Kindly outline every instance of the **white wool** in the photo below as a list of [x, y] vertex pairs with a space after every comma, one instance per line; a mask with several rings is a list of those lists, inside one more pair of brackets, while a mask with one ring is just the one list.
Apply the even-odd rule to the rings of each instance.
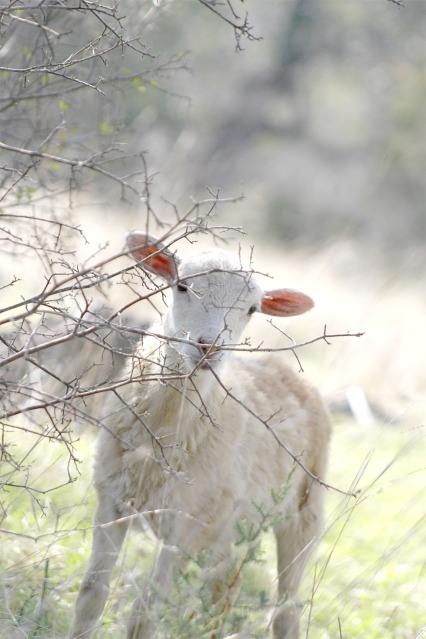
[[[97, 622], [107, 597], [109, 577], [129, 522], [135, 513], [141, 513], [165, 544], [152, 580], [135, 603], [127, 631], [130, 639], [154, 639], [156, 629], [149, 612], [154, 592], [165, 598], [172, 584], [171, 573], [174, 563], [207, 547], [216, 558], [217, 572], [212, 580], [212, 601], [232, 595], [224, 589], [224, 571], [230, 566], [237, 521], [243, 517], [259, 522], [259, 507], [283, 515], [275, 528], [278, 556], [278, 601], [287, 603], [277, 607], [272, 631], [275, 639], [298, 638], [297, 592], [307, 555], [320, 530], [324, 487], [316, 478], [324, 479], [330, 433], [329, 419], [318, 393], [285, 363], [282, 354], [259, 356], [249, 352], [239, 357], [229, 347], [237, 344], [253, 310], [268, 312], [272, 305], [274, 314], [295, 314], [283, 309], [282, 290], [268, 293], [269, 305], [264, 305], [265, 296], [250, 271], [244, 271], [238, 261], [223, 252], [202, 253], [180, 262], [153, 239], [137, 236], [138, 243], [152, 244], [162, 255], [162, 262], [145, 248], [132, 251], [136, 260], [171, 283], [174, 299], [161, 325], [150, 328], [151, 336], [143, 338], [127, 367], [128, 384], [119, 389], [108, 404], [98, 443], [94, 479], [99, 501], [91, 561], [79, 595], [71, 637], [89, 637]], [[276, 504], [272, 496], [290, 480], [290, 487], [283, 502]], [[285, 290], [302, 313], [306, 309], [292, 293]]]

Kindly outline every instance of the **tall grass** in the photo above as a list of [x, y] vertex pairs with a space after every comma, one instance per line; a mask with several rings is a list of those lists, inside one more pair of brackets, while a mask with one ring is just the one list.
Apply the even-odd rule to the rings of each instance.
[[[331, 453], [330, 483], [340, 489], [357, 492], [356, 497], [346, 497], [332, 489], [328, 496], [325, 536], [310, 561], [301, 592], [302, 636], [312, 639], [356, 638], [381, 639], [419, 639], [425, 631], [426, 621], [421, 612], [426, 598], [426, 525], [424, 490], [426, 474], [426, 443], [423, 429], [384, 426], [362, 429], [347, 419], [337, 425]], [[94, 508], [94, 495], [90, 484], [93, 438], [85, 433], [75, 445], [77, 457], [81, 460], [78, 471], [66, 468], [67, 458], [58, 447], [47, 445], [42, 458], [27, 436], [16, 437], [15, 445], [30, 464], [31, 477], [19, 477], [19, 468], [13, 474], [14, 487], [7, 490], [6, 512], [2, 522], [2, 550], [0, 560], [0, 638], [7, 639], [18, 637], [57, 639], [66, 636], [78, 587], [90, 553], [91, 519]], [[114, 576], [111, 596], [102, 619], [102, 626], [95, 636], [110, 639], [122, 636], [130, 604], [142, 577], [148, 573], [158, 547], [155, 540], [137, 531], [129, 536]], [[272, 535], [266, 534], [263, 544], [247, 563], [245, 585], [227, 627], [243, 625], [251, 637], [266, 637], [274, 600], [275, 574]], [[187, 572], [177, 576], [177, 589], [168, 614], [164, 615], [161, 626], [164, 637], [200, 638], [203, 609], [200, 562], [193, 561]], [[67, 484], [69, 471], [74, 482]], [[45, 486], [58, 487], [49, 493]]]
[[422, 615], [426, 593], [426, 559], [424, 552], [426, 541], [426, 513], [424, 497], [424, 488], [426, 476], [426, 443], [424, 429], [413, 430], [386, 426], [360, 431], [359, 427], [347, 423], [339, 425], [334, 439], [330, 479], [332, 483], [360, 491], [356, 498], [341, 499], [337, 494], [329, 494], [327, 529], [313, 566], [312, 590], [309, 591], [309, 579], [305, 580], [305, 596], [310, 607], [307, 637], [325, 639], [341, 636], [350, 639], [357, 637], [400, 639], [414, 639], [426, 630], [426, 615]]

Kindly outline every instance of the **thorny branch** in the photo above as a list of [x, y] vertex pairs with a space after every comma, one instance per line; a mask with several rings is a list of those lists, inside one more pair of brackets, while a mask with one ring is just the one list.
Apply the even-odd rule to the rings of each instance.
[[[186, 54], [158, 54], [144, 45], [143, 30], [148, 24], [149, 5], [142, 4], [137, 10], [145, 20], [139, 21], [119, 14], [119, 3], [109, 7], [90, 1], [64, 3], [48, 2], [30, 4], [10, 0], [0, 11], [0, 31], [3, 43], [1, 55], [2, 90], [0, 97], [0, 168], [4, 169], [0, 182], [0, 203], [11, 207], [13, 197], [18, 197], [21, 205], [25, 200], [32, 205], [34, 196], [41, 186], [53, 195], [68, 191], [71, 200], [77, 187], [102, 180], [112, 186], [118, 186], [121, 199], [143, 201], [146, 176], [145, 150], [129, 144], [125, 137], [119, 135], [125, 113], [123, 102], [123, 85], [137, 96], [148, 87], [150, 91], [169, 94], [166, 82], [170, 76], [188, 70], [185, 60]], [[91, 108], [81, 117], [87, 98], [91, 99]], [[103, 119], [98, 119], [98, 113], [104, 113]], [[138, 24], [144, 25], [138, 33]]]
[[[253, 34], [253, 28], [249, 22], [248, 14], [246, 12], [243, 17], [239, 15], [234, 8], [230, 0], [226, 0], [226, 3], [221, 3], [221, 8], [218, 9], [219, 4], [214, 0], [198, 0], [201, 4], [230, 26], [231, 26], [234, 32], [236, 46], [235, 47], [236, 51], [241, 51], [242, 47], [241, 42], [244, 37], [247, 41], [260, 40], [261, 38]], [[224, 8], [223, 10], [223, 5], [228, 8], [228, 14]]]
[[[119, 176], [103, 168], [96, 156], [91, 157], [83, 160], [71, 160], [60, 156], [56, 156], [36, 150], [13, 147], [0, 141], [0, 148], [24, 156], [28, 156], [32, 158], [38, 158], [47, 160], [72, 167], [74, 169], [90, 169], [111, 180], [118, 183], [123, 188], [129, 189], [137, 195], [139, 191], [126, 180], [127, 176]], [[132, 176], [143, 174], [143, 168], [141, 170], [133, 173]]]
[[287, 454], [293, 459], [294, 463], [298, 465], [308, 475], [312, 481], [317, 482], [326, 488], [351, 497], [356, 497], [358, 493], [348, 492], [326, 483], [322, 478], [312, 473], [302, 462], [300, 456], [293, 454], [282, 440], [277, 435], [269, 423], [276, 415], [271, 415], [267, 420], [263, 419], [254, 411], [237, 397], [229, 388], [225, 386], [214, 370], [212, 370], [212, 373], [225, 392], [227, 396], [237, 403], [247, 412], [264, 426], [272, 436], [280, 447], [284, 449]]
[[[197, 366], [190, 375], [164, 369], [161, 374], [144, 370], [143, 366], [129, 376], [118, 372], [124, 357], [134, 349], [135, 340], [153, 337], [161, 344], [166, 341], [197, 343], [188, 339], [176, 337], [171, 338], [147, 328], [115, 321], [140, 301], [150, 302], [152, 298], [163, 295], [170, 285], [157, 286], [151, 281], [150, 276], [135, 265], [111, 269], [115, 262], [127, 254], [126, 250], [79, 269], [68, 265], [69, 274], [59, 278], [53, 270], [47, 278], [43, 291], [39, 294], [7, 306], [0, 313], [6, 315], [0, 322], [10, 331], [0, 337], [4, 348], [0, 356], [0, 369], [5, 370], [0, 387], [3, 397], [2, 415], [3, 437], [14, 430], [31, 434], [39, 440], [46, 439], [63, 443], [74, 466], [78, 463], [73, 450], [73, 423], [79, 422], [105, 427], [95, 406], [111, 393], [119, 396], [120, 389], [130, 384], [185, 382], [196, 372]], [[217, 197], [201, 202], [195, 202], [186, 214], [179, 216], [163, 235], [164, 244], [171, 248], [177, 240], [193, 242], [200, 233], [209, 233], [213, 239], [221, 239], [226, 228], [210, 224], [212, 209], [221, 202]], [[87, 296], [88, 291], [96, 292], [109, 281], [119, 282], [133, 292], [130, 299], [117, 309], [98, 309]], [[359, 337], [361, 333], [328, 333], [325, 325], [322, 334], [304, 342], [270, 348], [264, 345], [229, 344], [222, 349], [240, 352], [274, 352], [290, 351], [294, 353], [304, 347], [319, 341], [327, 342], [342, 337]], [[312, 480], [339, 491], [308, 471], [298, 457], [291, 454], [284, 442], [277, 441]], [[150, 434], [162, 456], [165, 470], [173, 471], [162, 443]], [[46, 222], [47, 218], [40, 219], [18, 214], [17, 221]], [[13, 484], [12, 477], [22, 464], [22, 460], [14, 465], [6, 484]], [[62, 226], [57, 224], [57, 235], [53, 242], [58, 251]], [[224, 389], [235, 402], [242, 403], [229, 389]], [[4, 460], [8, 446], [6, 439], [1, 451]], [[264, 426], [275, 436], [268, 421], [261, 420]], [[81, 226], [75, 226], [75, 232], [81, 237]], [[261, 418], [244, 406], [256, 419]], [[71, 367], [69, 357], [75, 359]], [[68, 362], [67, 366], [61, 366], [61, 362]], [[62, 268], [66, 263], [61, 259]], [[205, 214], [200, 213], [204, 206]]]

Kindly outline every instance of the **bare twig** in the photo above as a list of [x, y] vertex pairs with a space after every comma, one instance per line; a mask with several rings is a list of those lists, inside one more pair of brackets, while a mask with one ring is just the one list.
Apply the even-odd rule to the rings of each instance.
[[225, 13], [217, 8], [218, 4], [213, 0], [198, 0], [201, 4], [230, 26], [231, 26], [234, 32], [237, 52], [242, 50], [241, 42], [242, 38], [246, 38], [249, 41], [258, 40], [262, 39], [258, 36], [255, 36], [252, 31], [253, 27], [249, 24], [248, 15], [247, 13], [242, 17], [238, 15], [229, 0], [226, 3], [229, 9], [229, 18]]

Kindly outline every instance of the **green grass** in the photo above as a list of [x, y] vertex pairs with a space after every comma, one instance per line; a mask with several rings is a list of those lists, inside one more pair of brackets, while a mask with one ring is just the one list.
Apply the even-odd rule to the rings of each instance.
[[306, 635], [314, 639], [327, 639], [341, 636], [347, 639], [366, 637], [370, 639], [414, 639], [426, 631], [426, 615], [424, 605], [426, 598], [426, 512], [425, 490], [426, 470], [426, 443], [422, 429], [403, 432], [391, 427], [364, 430], [354, 426], [342, 425], [337, 427], [331, 454], [330, 483], [341, 488], [360, 491], [356, 498], [343, 498], [333, 491], [329, 494], [327, 529], [312, 566], [314, 595], [310, 590], [309, 580], [305, 580], [305, 597], [309, 602], [309, 629]]
[[[330, 488], [328, 496], [325, 534], [308, 567], [301, 592], [303, 611], [302, 637], [313, 639], [414, 639], [426, 635], [426, 614], [422, 613], [426, 596], [426, 528], [425, 517], [426, 443], [423, 430], [391, 426], [363, 429], [346, 421], [336, 426], [331, 455], [329, 483], [343, 491], [359, 491], [356, 497], [348, 497]], [[26, 488], [9, 487], [1, 492], [6, 515], [1, 524], [0, 583], [0, 638], [26, 637], [52, 639], [66, 636], [78, 587], [90, 553], [91, 521], [95, 500], [90, 485], [93, 439], [85, 435], [76, 445], [76, 455], [82, 462], [79, 466], [80, 476], [68, 460], [63, 446], [42, 442], [21, 435], [15, 438], [14, 458], [17, 452], [30, 471], [12, 470], [3, 464], [2, 475], [20, 486], [29, 485], [43, 492], [29, 492]], [[138, 580], [149, 568], [156, 543], [138, 534], [130, 535], [116, 572], [111, 595], [103, 619], [104, 625], [98, 636], [106, 639], [121, 636], [125, 618]], [[249, 565], [242, 603], [251, 602], [252, 609], [244, 612], [258, 637], [266, 637], [268, 605], [273, 599], [275, 580], [272, 539], [269, 533], [263, 546], [265, 563]], [[42, 491], [61, 484], [65, 485], [49, 492]], [[183, 608], [189, 594], [183, 590]], [[76, 481], [67, 483], [70, 476]]]

